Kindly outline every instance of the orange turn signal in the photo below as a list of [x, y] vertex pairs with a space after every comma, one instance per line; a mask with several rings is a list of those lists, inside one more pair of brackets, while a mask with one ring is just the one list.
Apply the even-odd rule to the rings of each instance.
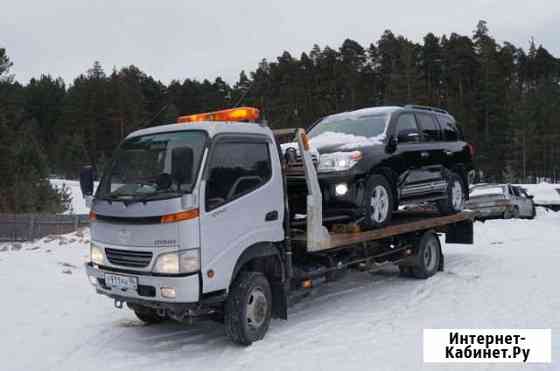
[[310, 147], [308, 135], [307, 137], [306, 133], [301, 133], [301, 137], [304, 148], [305, 151], [309, 151]]
[[91, 221], [95, 221], [96, 219], [96, 213], [92, 211], [90, 211], [89, 216], [89, 220]]
[[161, 216], [161, 223], [170, 223], [188, 220], [194, 219], [198, 217], [199, 217], [199, 209], [197, 208], [198, 209], [193, 209], [172, 214]]
[[251, 121], [255, 121], [260, 117], [260, 112], [258, 109], [250, 107], [241, 107], [237, 108], [229, 109], [214, 112], [204, 113], [182, 116], [178, 117], [178, 123], [188, 123], [204, 121], [219, 121], [228, 122]]

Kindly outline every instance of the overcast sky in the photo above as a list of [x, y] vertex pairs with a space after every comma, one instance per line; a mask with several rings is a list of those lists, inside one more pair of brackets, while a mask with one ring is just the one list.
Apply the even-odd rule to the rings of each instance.
[[62, 77], [68, 82], [91, 66], [98, 59], [108, 73], [113, 68], [133, 64], [166, 83], [172, 79], [221, 77], [233, 83], [242, 69], [253, 70], [262, 58], [272, 60], [286, 50], [298, 57], [302, 51], [309, 51], [314, 43], [338, 48], [346, 37], [365, 45], [378, 40], [385, 28], [419, 42], [426, 33], [433, 32], [438, 35], [454, 32], [470, 36], [479, 19], [486, 19], [491, 33], [499, 42], [509, 41], [526, 49], [531, 36], [556, 56], [560, 58], [560, 0], [475, 0], [359, 1], [263, 0], [259, 1], [173, 0], [148, 1], [142, 0], [57, 0], [51, 1], [5, 0], [0, 7], [0, 47], [5, 47], [14, 64], [11, 71], [21, 83], [43, 73]]

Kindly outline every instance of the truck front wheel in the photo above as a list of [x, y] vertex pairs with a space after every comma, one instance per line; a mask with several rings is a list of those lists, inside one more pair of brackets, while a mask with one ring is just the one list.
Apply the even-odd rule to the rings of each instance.
[[254, 272], [241, 272], [235, 280], [230, 289], [225, 308], [225, 330], [228, 337], [235, 343], [247, 346], [264, 337], [269, 327], [271, 318], [272, 300], [271, 290], [268, 280], [262, 273]]

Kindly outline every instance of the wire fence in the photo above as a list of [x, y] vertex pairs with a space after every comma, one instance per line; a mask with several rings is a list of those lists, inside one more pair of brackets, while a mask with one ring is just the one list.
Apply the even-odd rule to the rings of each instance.
[[82, 227], [89, 225], [88, 215], [56, 215], [34, 214], [0, 214], [0, 241], [6, 242], [29, 241], [49, 235], [55, 235], [69, 233], [77, 230]]

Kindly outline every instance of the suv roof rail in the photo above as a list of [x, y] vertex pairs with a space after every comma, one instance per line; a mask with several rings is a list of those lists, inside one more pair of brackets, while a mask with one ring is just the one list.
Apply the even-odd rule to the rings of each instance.
[[405, 105], [404, 108], [412, 109], [425, 110], [429, 111], [436, 112], [449, 115], [449, 112], [443, 109], [429, 106], [416, 105], [412, 104], [407, 104], [409, 105]]

